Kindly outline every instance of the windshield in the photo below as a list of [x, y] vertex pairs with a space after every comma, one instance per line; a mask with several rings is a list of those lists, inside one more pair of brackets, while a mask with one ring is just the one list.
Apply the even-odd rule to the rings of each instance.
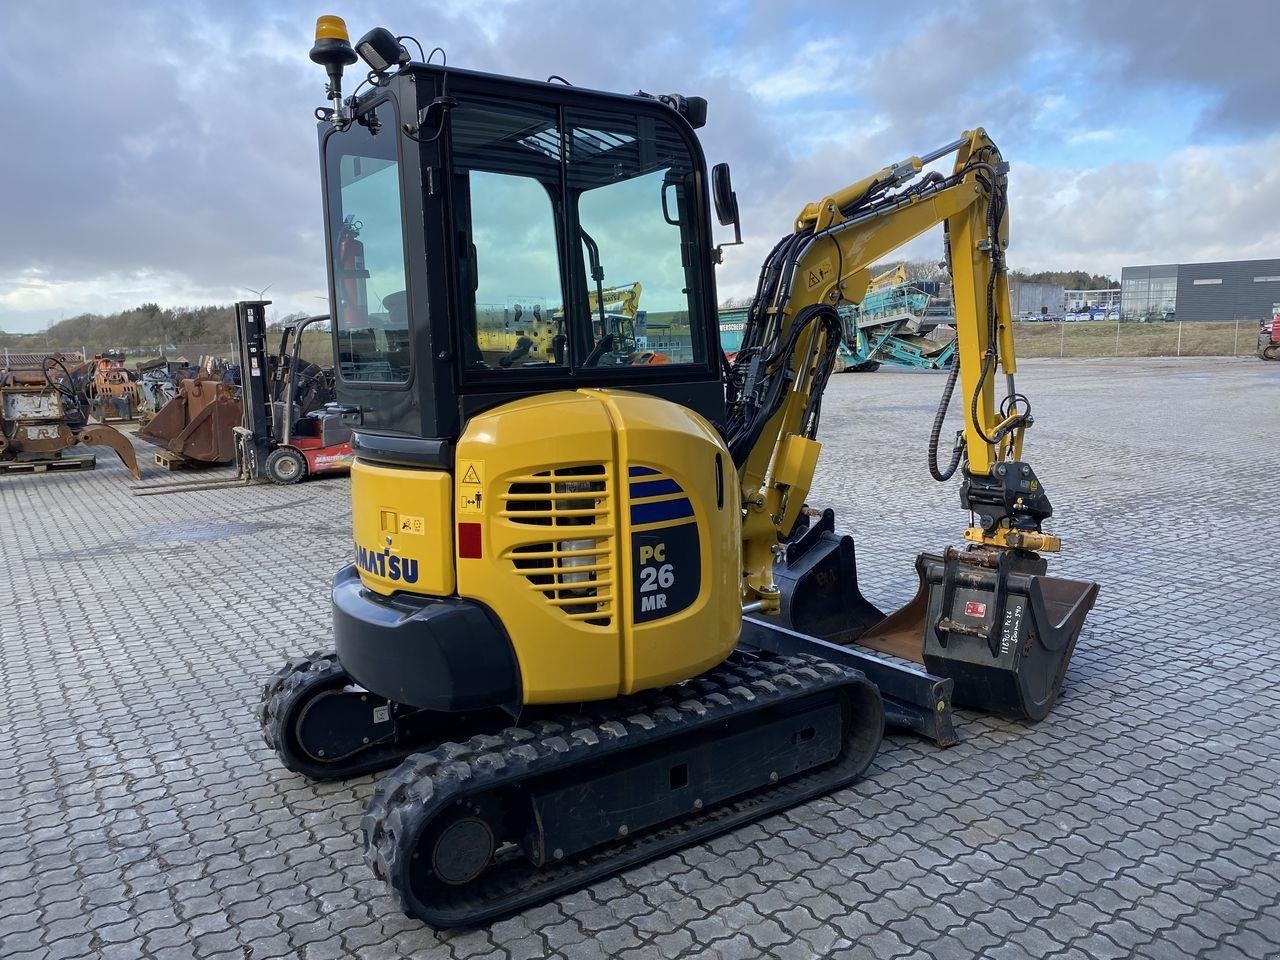
[[407, 382], [410, 374], [409, 325], [400, 182], [396, 148], [395, 107], [388, 101], [378, 106], [367, 118], [327, 140], [326, 157], [330, 195], [329, 210], [337, 325], [337, 359], [341, 376], [349, 381]]
[[453, 196], [461, 277], [461, 319], [464, 366], [475, 374], [706, 363], [695, 176], [697, 166], [683, 137], [672, 122], [660, 116], [562, 109], [549, 105], [463, 96], [451, 116]]

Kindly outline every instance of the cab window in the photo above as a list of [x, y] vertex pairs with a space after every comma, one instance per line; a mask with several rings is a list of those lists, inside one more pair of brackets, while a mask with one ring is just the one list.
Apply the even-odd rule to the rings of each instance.
[[451, 122], [453, 149], [453, 196], [456, 209], [458, 262], [461, 266], [460, 286], [463, 365], [469, 370], [515, 372], [565, 366], [564, 314], [558, 237], [560, 180], [560, 146], [555, 109], [468, 98], [453, 111]]
[[675, 122], [655, 110], [584, 110], [462, 93], [450, 114], [451, 186], [462, 364], [474, 376], [525, 374], [598, 379], [601, 368], [708, 363], [700, 265], [710, 258], [700, 248], [697, 169], [690, 147]]
[[698, 257], [693, 253], [699, 240], [692, 206], [696, 198], [695, 167], [684, 139], [671, 122], [656, 116], [567, 110], [568, 186], [576, 204], [578, 238], [575, 247], [578, 274], [586, 291], [580, 311], [591, 319], [583, 327], [581, 366], [703, 363], [706, 358]]
[[386, 101], [344, 131], [330, 137], [326, 144], [331, 246], [335, 290], [337, 359], [340, 373], [344, 380], [404, 383], [410, 377], [410, 343], [403, 227], [395, 109]]

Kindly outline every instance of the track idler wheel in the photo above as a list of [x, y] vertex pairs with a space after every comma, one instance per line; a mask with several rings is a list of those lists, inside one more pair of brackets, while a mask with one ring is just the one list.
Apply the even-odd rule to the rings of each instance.
[[470, 883], [479, 877], [490, 863], [496, 848], [493, 830], [484, 820], [474, 816], [460, 816], [443, 827], [424, 847], [429, 853], [428, 862], [432, 873], [442, 882], [454, 885]]
[[405, 749], [397, 747], [401, 706], [358, 687], [333, 654], [317, 653], [289, 662], [265, 684], [257, 713], [265, 740], [289, 770], [315, 780], [340, 779], [386, 769], [404, 757]]

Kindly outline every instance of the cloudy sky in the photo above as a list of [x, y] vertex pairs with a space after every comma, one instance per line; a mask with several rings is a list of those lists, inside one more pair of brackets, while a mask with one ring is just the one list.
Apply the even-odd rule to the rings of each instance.
[[[710, 162], [731, 161], [748, 245], [730, 250], [719, 278], [721, 298], [749, 292], [760, 260], [803, 204], [886, 163], [949, 141], [968, 126], [985, 125], [1011, 162], [1012, 265], [1024, 269], [1080, 268], [1117, 274], [1123, 264], [1280, 256], [1280, 5], [1273, 0], [983, 0], [806, 3], [663, 0], [557, 0], [553, 3], [443, 0], [324, 7], [284, 2], [73, 2], [0, 4], [0, 80], [10, 115], [0, 159], [4, 196], [0, 249], [0, 330], [32, 330], [83, 311], [107, 312], [153, 299], [167, 305], [227, 302], [267, 285], [281, 312], [323, 310], [324, 262], [313, 107], [322, 101], [323, 73], [307, 59], [316, 14], [340, 12], [356, 36], [377, 23], [447, 49], [451, 65], [538, 78], [557, 73], [583, 87], [698, 93], [711, 101], [704, 141]], [[941, 241], [928, 237], [913, 254], [934, 257]]]

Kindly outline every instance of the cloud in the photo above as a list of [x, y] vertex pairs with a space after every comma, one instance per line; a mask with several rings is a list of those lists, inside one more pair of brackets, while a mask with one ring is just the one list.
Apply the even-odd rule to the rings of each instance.
[[1280, 133], [1261, 141], [1233, 147], [1188, 147], [1158, 161], [1107, 164], [1094, 169], [1051, 169], [1015, 163], [1010, 178], [1011, 239], [1009, 257], [1012, 264], [1034, 270], [1078, 264], [1118, 277], [1122, 265], [1275, 257], [1280, 250], [1280, 171], [1272, 160], [1280, 149]]
[[1077, 0], [1062, 7], [1065, 25], [1088, 35], [1091, 44], [1111, 55], [1097, 61], [1104, 78], [1119, 94], [1137, 87], [1174, 96], [1203, 93], [1209, 102], [1195, 122], [1199, 136], [1230, 136], [1266, 134], [1280, 126], [1280, 59], [1276, 56], [1275, 39], [1280, 20], [1274, 0], [1219, 0], [1213, 3], [1168, 4], [1167, 0], [1132, 0], [1118, 4], [1112, 0]]
[[[1015, 265], [1113, 269], [1125, 257], [1165, 260], [1276, 255], [1274, 178], [1265, 167], [1280, 129], [1280, 61], [1270, 49], [1271, 0], [1229, 0], [1177, 10], [1151, 0], [1120, 4], [1091, 0], [958, 0], [943, 7], [921, 0], [861, 9], [858, 17], [832, 17], [796, 2], [717, 0], [693, 10], [678, 0], [478, 4], [454, 1], [398, 7], [392, 26], [447, 48], [450, 65], [537, 78], [559, 73], [578, 85], [610, 90], [696, 93], [708, 97], [711, 117], [702, 134], [709, 161], [731, 160], [748, 243], [728, 252], [718, 280], [722, 296], [750, 293], [760, 261], [802, 206], [888, 162], [951, 140], [966, 126], [982, 122], [1014, 164]], [[136, 304], [135, 293], [170, 305], [229, 298], [268, 283], [281, 311], [314, 310], [326, 284], [313, 108], [321, 102], [322, 72], [307, 60], [315, 9], [292, 1], [108, 5], [80, 0], [48, 7], [9, 4], [0, 15], [0, 86], [21, 109], [0, 160], [6, 196], [0, 251], [0, 329], [31, 329], [81, 309], [111, 310]], [[346, 13], [356, 34], [382, 17], [359, 5]], [[93, 37], [67, 56], [68, 36]], [[936, 236], [908, 252], [932, 256]]]

